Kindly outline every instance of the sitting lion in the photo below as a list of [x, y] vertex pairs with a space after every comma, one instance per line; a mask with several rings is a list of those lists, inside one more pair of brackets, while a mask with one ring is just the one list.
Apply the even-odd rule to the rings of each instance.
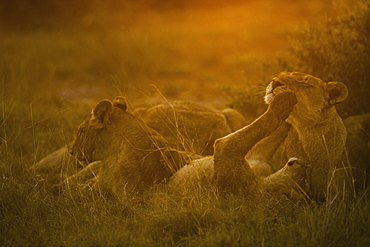
[[[288, 127], [282, 127], [289, 131], [286, 132], [286, 138], [283, 138], [283, 160], [287, 160], [290, 157], [298, 157], [311, 165], [312, 171], [310, 180], [310, 188], [308, 195], [313, 198], [321, 200], [329, 196], [337, 197], [342, 192], [341, 196], [350, 196], [353, 192], [353, 186], [351, 172], [347, 165], [345, 156], [347, 133], [344, 123], [337, 113], [334, 105], [346, 99], [348, 92], [347, 88], [343, 83], [337, 82], [332, 82], [326, 83], [319, 79], [303, 73], [293, 72], [294, 73], [282, 72], [278, 77], [274, 78], [267, 88], [266, 95], [266, 101], [269, 102], [278, 92], [286, 90], [292, 90], [296, 95], [298, 103], [286, 121]], [[272, 154], [267, 152], [272, 149], [265, 146], [261, 146], [259, 150], [261, 157], [265, 156], [267, 161]], [[279, 139], [282, 135], [283, 131], [278, 131], [275, 137], [273, 134], [269, 139], [275, 138]], [[275, 165], [274, 169], [279, 169], [279, 163]], [[276, 147], [278, 142], [270, 144]]]
[[[277, 162], [276, 157], [285, 162], [289, 157], [301, 154], [313, 167], [311, 183], [312, 187], [309, 193], [313, 198], [322, 199], [326, 196], [340, 197], [347, 197], [354, 194], [355, 190], [362, 189], [370, 185], [368, 174], [370, 170], [370, 114], [352, 116], [342, 121], [336, 112], [334, 105], [346, 99], [348, 93], [345, 85], [339, 82], [326, 84], [317, 78], [312, 77], [307, 80], [310, 86], [304, 91], [318, 103], [304, 106], [304, 97], [302, 97], [301, 106], [296, 108], [286, 122], [285, 126], [280, 126], [276, 132], [262, 141], [246, 157], [257, 165], [256, 156], [263, 157], [259, 159], [261, 166], [256, 165], [258, 172], [268, 174], [269, 167], [272, 172], [280, 168], [281, 162]], [[280, 82], [291, 81], [295, 76], [297, 81], [305, 80], [305, 74], [290, 73], [284, 73], [271, 83], [268, 96], [272, 94], [271, 89], [282, 84]], [[279, 156], [268, 151], [276, 149], [280, 151]], [[283, 144], [279, 149], [279, 142]], [[261, 167], [268, 167], [264, 171]], [[300, 103], [300, 97], [296, 97]], [[267, 161], [271, 166], [267, 166]], [[284, 83], [289, 87], [288, 83]]]
[[[323, 199], [330, 194], [334, 197], [339, 196], [340, 192], [348, 194], [352, 193], [352, 180], [349, 169], [345, 162], [345, 147], [347, 132], [343, 122], [336, 112], [335, 104], [345, 100], [348, 94], [347, 88], [343, 83], [337, 82], [325, 83], [319, 79], [303, 73], [295, 72], [283, 72], [267, 86], [265, 101], [269, 104], [269, 110], [252, 124], [242, 129], [216, 141], [215, 145], [214, 162], [202, 162], [202, 166], [208, 166], [209, 171], [214, 165], [214, 174], [208, 175], [215, 177], [218, 189], [238, 193], [244, 193], [247, 188], [261, 188], [260, 178], [267, 176], [263, 181], [262, 188], [266, 185], [266, 181], [270, 181], [267, 191], [277, 191], [275, 184], [282, 183], [273, 181], [274, 177], [286, 170], [292, 175], [303, 174], [311, 174], [302, 178], [308, 185], [301, 190], [310, 197], [316, 199]], [[285, 112], [277, 106], [271, 107], [279, 95], [289, 93], [296, 95], [297, 103], [285, 121], [281, 112]], [[284, 162], [273, 165], [267, 163], [279, 147], [283, 141], [283, 153], [285, 157]], [[185, 167], [181, 169], [173, 179], [174, 187], [179, 186], [178, 181], [197, 179], [190, 174], [195, 174], [199, 175], [197, 171], [184, 173], [187, 178], [182, 178], [182, 170], [189, 169]], [[301, 165], [288, 166], [291, 157], [296, 157]], [[310, 165], [310, 173], [302, 172], [305, 163]], [[208, 170], [203, 168], [194, 166], [194, 170]], [[287, 107], [280, 100], [281, 108]], [[247, 154], [248, 161], [244, 160]], [[258, 149], [252, 148], [259, 145]]]

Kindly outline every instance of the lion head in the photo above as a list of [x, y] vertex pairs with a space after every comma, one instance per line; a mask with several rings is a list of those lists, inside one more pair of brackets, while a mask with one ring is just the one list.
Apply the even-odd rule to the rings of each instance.
[[127, 107], [125, 99], [122, 97], [117, 97], [113, 103], [109, 100], [102, 100], [95, 106], [89, 116], [78, 128], [77, 135], [71, 146], [71, 154], [81, 161], [91, 162], [104, 159], [110, 151], [109, 149], [120, 139], [120, 135], [125, 129], [125, 124], [129, 123], [131, 125], [138, 126], [137, 119], [130, 114], [126, 112]]
[[109, 100], [102, 100], [95, 106], [87, 119], [79, 126], [77, 135], [71, 147], [71, 154], [78, 159], [92, 164], [96, 161], [101, 161], [103, 165], [97, 177], [97, 184], [99, 188], [110, 191], [110, 193], [117, 195], [149, 186], [154, 183], [163, 181], [167, 179], [177, 170], [186, 163], [188, 159], [192, 159], [191, 154], [174, 150], [170, 148], [167, 141], [156, 131], [152, 129], [142, 121], [126, 111], [127, 107], [124, 97], [118, 97], [112, 102]]
[[273, 78], [273, 79], [266, 89], [265, 102], [269, 104], [273, 99], [275, 95], [284, 90], [290, 90], [294, 92], [297, 99], [297, 103], [291, 115], [291, 118], [297, 118], [315, 121], [321, 119], [322, 113], [332, 109], [334, 105], [343, 101], [348, 97], [348, 90], [346, 85], [340, 82], [333, 82], [325, 83], [320, 79], [304, 73], [298, 72], [281, 72], [278, 77]]

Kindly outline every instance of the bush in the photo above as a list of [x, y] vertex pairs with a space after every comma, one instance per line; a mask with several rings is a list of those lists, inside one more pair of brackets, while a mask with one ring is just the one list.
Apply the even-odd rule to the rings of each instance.
[[337, 107], [339, 114], [344, 117], [369, 112], [368, 101], [368, 93], [370, 89], [370, 75], [369, 71], [370, 65], [370, 0], [362, 0], [354, 10], [347, 10], [343, 16], [339, 16], [335, 21], [330, 19], [317, 27], [307, 27], [302, 29], [301, 35], [296, 41], [296, 43], [290, 51], [293, 59], [283, 59], [280, 61], [284, 70], [294, 69], [308, 73], [327, 81], [340, 81], [345, 83], [349, 89], [349, 95], [348, 99]]

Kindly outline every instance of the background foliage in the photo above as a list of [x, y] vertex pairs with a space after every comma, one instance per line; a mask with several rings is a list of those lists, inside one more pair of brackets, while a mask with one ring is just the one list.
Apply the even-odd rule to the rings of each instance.
[[[370, 111], [368, 96], [370, 89], [370, 19], [370, 2], [365, 0], [360, 3], [356, 8], [350, 11], [348, 10], [342, 15], [334, 19], [329, 19], [317, 27], [307, 27], [302, 29], [300, 36], [296, 41], [290, 52], [296, 63], [293, 67], [294, 69], [301, 70], [327, 81], [340, 81], [345, 83], [349, 89], [349, 96], [347, 101], [337, 106], [340, 114], [344, 117], [351, 115], [366, 113]], [[293, 66], [291, 62], [284, 59], [285, 67]]]
[[[313, 26], [307, 24], [300, 27], [296, 34], [292, 38], [292, 46], [278, 58], [277, 64], [269, 62], [267, 69], [271, 66], [278, 67], [282, 70], [293, 71], [301, 71], [315, 76], [327, 82], [332, 81], [339, 81], [345, 83], [349, 90], [349, 95], [346, 101], [336, 106], [339, 114], [344, 118], [354, 115], [370, 112], [369, 98], [370, 85], [370, 2], [367, 0], [363, 0], [353, 9], [347, 9], [340, 15], [333, 18], [329, 18], [318, 25]], [[243, 109], [264, 109], [262, 102], [258, 100], [262, 97], [253, 97], [261, 93], [261, 87], [252, 87], [247, 82], [245, 86], [241, 91], [240, 88], [233, 90], [226, 88], [225, 92], [229, 97], [229, 105], [243, 112]]]

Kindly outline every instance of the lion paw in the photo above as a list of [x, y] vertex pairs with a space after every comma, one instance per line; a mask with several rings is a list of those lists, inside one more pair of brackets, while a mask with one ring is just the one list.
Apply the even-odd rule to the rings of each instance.
[[289, 90], [280, 93], [275, 96], [273, 101], [270, 103], [269, 108], [269, 112], [271, 112], [281, 120], [285, 120], [289, 116], [297, 102], [297, 100], [296, 96], [294, 92]]
[[286, 164], [287, 170], [290, 176], [294, 181], [300, 187], [306, 192], [308, 192], [310, 185], [311, 170], [311, 166], [306, 162], [295, 157], [291, 157]]

